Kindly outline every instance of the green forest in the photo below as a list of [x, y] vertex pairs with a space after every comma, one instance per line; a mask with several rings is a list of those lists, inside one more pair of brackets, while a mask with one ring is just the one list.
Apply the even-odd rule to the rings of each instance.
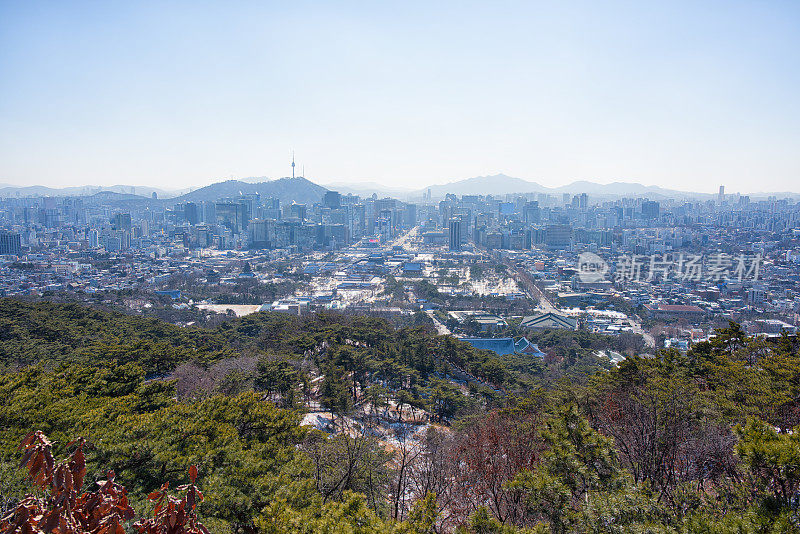
[[[734, 323], [686, 352], [664, 351], [649, 356], [630, 353], [617, 367], [595, 351], [618, 348], [612, 338], [582, 332], [550, 331], [532, 337], [548, 355], [545, 359], [519, 355], [500, 357], [421, 326], [398, 328], [378, 318], [328, 313], [299, 316], [262, 312], [209, 327], [180, 327], [162, 321], [74, 304], [0, 299], [0, 529], [3, 533], [44, 532], [195, 532], [194, 520], [210, 533], [568, 533], [689, 533], [800, 532], [800, 358], [795, 338], [753, 339]], [[105, 495], [120, 524], [85, 522], [71, 530], [42, 518], [38, 530], [26, 530], [34, 519], [21, 520], [27, 494], [64, 511]], [[181, 530], [166, 518], [161, 531], [154, 522], [167, 504], [189, 511]], [[65, 485], [64, 472], [81, 473], [82, 484]], [[312, 413], [325, 419], [321, 424], [305, 424]]]

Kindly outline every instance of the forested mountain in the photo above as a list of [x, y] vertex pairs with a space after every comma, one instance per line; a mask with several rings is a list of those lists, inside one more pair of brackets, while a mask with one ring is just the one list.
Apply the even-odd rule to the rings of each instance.
[[294, 202], [309, 205], [320, 202], [327, 189], [302, 177], [292, 178], [287, 177], [274, 180], [255, 183], [236, 180], [229, 180], [212, 184], [198, 189], [169, 201], [172, 202], [182, 202], [215, 201], [224, 197], [235, 197], [245, 194], [259, 193], [263, 198], [271, 197], [280, 199], [281, 203], [288, 204]]
[[[631, 356], [615, 368], [590, 356], [601, 338], [541, 334], [553, 361], [500, 358], [449, 337], [435, 336], [424, 326], [397, 328], [375, 318], [327, 314], [300, 317], [262, 312], [210, 328], [187, 327], [76, 305], [1, 299], [0, 304], [0, 531], [101, 532], [99, 525], [141, 532], [203, 532], [197, 522], [213, 533], [300, 532], [799, 532], [795, 509], [800, 491], [800, 433], [789, 431], [800, 422], [800, 357], [795, 339], [751, 340], [734, 324], [685, 354], [669, 350], [648, 358]], [[150, 500], [166, 499], [164, 492], [186, 495], [171, 504], [184, 515], [170, 515]], [[43, 518], [73, 517], [58, 530]], [[31, 433], [25, 442], [24, 470], [20, 469], [18, 445]], [[33, 483], [40, 491], [21, 501]]]

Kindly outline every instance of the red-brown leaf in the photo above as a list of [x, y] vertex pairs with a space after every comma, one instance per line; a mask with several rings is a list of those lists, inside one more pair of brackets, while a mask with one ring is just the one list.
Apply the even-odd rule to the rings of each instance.
[[193, 483], [195, 482], [198, 475], [198, 470], [196, 466], [197, 465], [191, 465], [189, 469], [189, 474], [191, 482]]

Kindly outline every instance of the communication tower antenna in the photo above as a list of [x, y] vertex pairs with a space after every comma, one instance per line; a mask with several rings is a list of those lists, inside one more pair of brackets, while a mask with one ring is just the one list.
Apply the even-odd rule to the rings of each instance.
[[295, 159], [294, 150], [292, 153], [292, 165], [291, 163], [292, 169], [292, 177], [294, 180], [295, 176]]

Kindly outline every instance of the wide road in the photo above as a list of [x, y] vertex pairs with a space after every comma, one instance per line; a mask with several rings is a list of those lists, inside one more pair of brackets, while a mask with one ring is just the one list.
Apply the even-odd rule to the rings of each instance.
[[433, 322], [438, 334], [441, 335], [452, 335], [451, 331], [437, 318], [432, 310], [426, 310], [426, 312]]
[[559, 308], [553, 304], [534, 282], [529, 273], [523, 269], [518, 267], [508, 260], [504, 260], [502, 263], [507, 266], [511, 274], [523, 290], [531, 297], [538, 301], [537, 309], [541, 310], [544, 313], [550, 312], [555, 313], [559, 313]]
[[656, 349], [655, 339], [652, 335], [648, 333], [642, 328], [641, 323], [637, 321], [638, 317], [631, 316], [629, 319], [634, 333], [642, 335], [645, 341], [645, 345], [649, 348]]
[[415, 226], [408, 231], [401, 235], [396, 238], [389, 246], [398, 246], [412, 248], [411, 245], [418, 235], [420, 226]]

